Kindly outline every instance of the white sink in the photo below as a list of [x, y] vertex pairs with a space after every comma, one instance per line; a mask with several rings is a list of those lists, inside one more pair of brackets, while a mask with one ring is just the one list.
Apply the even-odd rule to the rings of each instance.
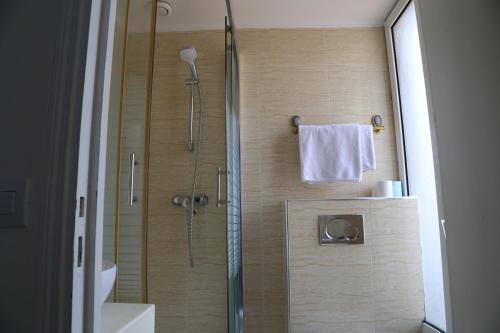
[[103, 260], [102, 265], [101, 288], [101, 304], [104, 303], [109, 294], [113, 288], [114, 282], [115, 284], [116, 274], [116, 265], [112, 262], [105, 260]]
[[105, 303], [102, 305], [101, 316], [101, 333], [155, 333], [155, 306], [151, 304], [136, 304], [114, 303]]

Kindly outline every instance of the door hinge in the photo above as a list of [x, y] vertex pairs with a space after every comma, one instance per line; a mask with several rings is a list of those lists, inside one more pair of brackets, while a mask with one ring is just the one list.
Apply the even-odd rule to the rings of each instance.
[[445, 219], [441, 219], [440, 222], [442, 229], [445, 240], [446, 238], [446, 234], [445, 223], [446, 223]]
[[77, 267], [81, 267], [82, 263], [83, 253], [83, 238], [84, 237], [80, 236], [78, 238], [78, 245], [77, 262]]
[[81, 218], [85, 216], [85, 197], [83, 196], [81, 196], [79, 200], [79, 212], [78, 216]]

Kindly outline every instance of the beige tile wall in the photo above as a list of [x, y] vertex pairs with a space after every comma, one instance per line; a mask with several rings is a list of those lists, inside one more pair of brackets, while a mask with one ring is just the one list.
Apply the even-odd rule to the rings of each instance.
[[[156, 332], [195, 332], [218, 333], [227, 330], [226, 222], [225, 207], [215, 208], [216, 167], [225, 165], [224, 58], [224, 31], [212, 32], [158, 33], [156, 37], [150, 145], [148, 247], [148, 302], [156, 304]], [[186, 214], [184, 209], [172, 205], [170, 200], [173, 195], [190, 195], [194, 163], [194, 154], [186, 151], [188, 121], [187, 110], [189, 88], [185, 86], [185, 79], [190, 76], [189, 67], [179, 59], [179, 50], [186, 45], [196, 46], [198, 53], [198, 68], [205, 104], [203, 142], [197, 192], [209, 195], [209, 206], [198, 209], [193, 228], [193, 248], [195, 267], [191, 268], [188, 263], [186, 233]], [[196, 112], [195, 130], [198, 126], [198, 110]]]
[[[352, 332], [389, 333], [414, 333], [421, 332], [421, 324], [424, 318], [424, 297], [418, 222], [418, 208], [416, 199], [377, 199], [373, 200], [288, 201], [288, 250], [290, 289], [290, 327], [292, 333], [336, 333]], [[317, 216], [335, 214], [364, 214], [365, 244], [319, 246]]]
[[[369, 196], [371, 187], [377, 180], [397, 179], [396, 150], [385, 40], [382, 28], [368, 29], [296, 30], [250, 30], [238, 32], [241, 63], [241, 107], [242, 191], [243, 201], [245, 326], [247, 332], [266, 332], [277, 333], [286, 331], [286, 306], [283, 223], [284, 219], [284, 200], [298, 198], [329, 198], [337, 196]], [[294, 115], [300, 115], [304, 124], [320, 124], [356, 122], [368, 124], [373, 114], [382, 114], [386, 128], [384, 132], [374, 135], [378, 170], [364, 174], [364, 181], [359, 184], [308, 185], [300, 182], [298, 138], [291, 133], [290, 118]]]
[[[286, 328], [286, 306], [283, 223], [284, 212], [283, 203], [286, 198], [300, 198], [368, 195], [374, 181], [397, 178], [395, 144], [384, 37], [382, 29], [360, 29], [356, 30], [268, 30], [240, 31], [238, 37], [241, 58], [243, 206], [244, 242], [245, 323], [247, 332], [284, 332]], [[225, 324], [225, 246], [224, 241], [225, 225], [224, 212], [211, 207], [201, 212], [195, 231], [195, 257], [201, 264], [194, 270], [189, 269], [186, 259], [184, 212], [169, 206], [171, 195], [189, 191], [193, 156], [185, 152], [187, 89], [183, 84], [188, 69], [178, 58], [179, 47], [194, 44], [200, 52], [199, 65], [207, 103], [205, 142], [200, 178], [200, 191], [213, 192], [213, 169], [218, 165], [224, 165], [224, 84], [224, 51], [220, 41], [223, 37], [222, 32], [162, 33], [157, 35], [155, 55], [155, 70], [151, 127], [150, 196], [148, 254], [148, 268], [149, 302], [157, 304], [157, 323], [159, 331], [187, 332], [203, 325], [204, 329], [220, 330]], [[300, 172], [296, 137], [290, 133], [290, 117], [299, 114], [304, 123], [315, 124], [351, 122], [369, 123], [372, 114], [381, 114], [386, 124], [386, 131], [376, 135], [377, 170], [366, 174], [362, 184], [343, 184], [314, 186], [300, 183]], [[195, 307], [200, 317], [193, 316]]]

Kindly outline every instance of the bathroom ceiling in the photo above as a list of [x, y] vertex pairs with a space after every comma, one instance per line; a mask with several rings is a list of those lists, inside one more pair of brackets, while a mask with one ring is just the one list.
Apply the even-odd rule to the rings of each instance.
[[[387, 15], [397, 0], [232, 0], [234, 17], [238, 28], [278, 28], [365, 27], [382, 26]], [[223, 17], [225, 13], [225, 0], [167, 0], [172, 5], [173, 11], [168, 17], [157, 16], [157, 31], [172, 31], [221, 29], [223, 24]]]
[[[180, 31], [203, 30], [219, 30], [224, 29], [224, 18], [226, 15], [226, 4], [225, 0], [166, 0], [172, 6], [172, 13], [165, 17], [157, 15], [157, 31]], [[254, 1], [252, 0], [243, 0], [246, 1]]]
[[365, 27], [382, 26], [385, 19], [396, 2], [396, 0], [232, 0], [234, 9], [233, 8], [236, 24], [241, 28], [282, 27], [286, 28], [293, 27]]

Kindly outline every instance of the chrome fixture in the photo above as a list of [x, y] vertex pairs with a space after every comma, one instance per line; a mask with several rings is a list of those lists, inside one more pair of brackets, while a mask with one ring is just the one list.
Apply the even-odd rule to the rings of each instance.
[[186, 80], [186, 85], [190, 86], [190, 96], [188, 110], [188, 133], [187, 148], [190, 152], [194, 150], [193, 141], [193, 133], [195, 94], [195, 86], [198, 87], [199, 79], [195, 63], [197, 58], [197, 50], [193, 47], [185, 47], [180, 50], [180, 58], [190, 66], [192, 77]]
[[190, 87], [191, 90], [190, 95], [188, 110], [188, 131], [187, 148], [189, 152], [192, 152], [194, 148], [193, 143], [193, 134], [194, 112], [194, 103], [195, 105], [194, 99], [195, 93], [194, 88], [195, 90], [194, 84], [191, 84]]
[[217, 167], [216, 176], [217, 179], [216, 184], [217, 184], [216, 191], [216, 206], [217, 208], [221, 207], [222, 204], [226, 204], [228, 202], [225, 200], [221, 199], [221, 175], [225, 175], [229, 173], [230, 172], [224, 171], [220, 168], [222, 167]]
[[[380, 115], [374, 115], [371, 120], [372, 127], [374, 132], [375, 132], [377, 133], [385, 129], [384, 128], [382, 118]], [[296, 115], [291, 118], [291, 121], [292, 133], [296, 135], [299, 133], [299, 128], [302, 123], [301, 120], [300, 116]]]
[[319, 244], [322, 245], [345, 243], [363, 244], [364, 240], [363, 215], [324, 215], [318, 216], [319, 238]]
[[[199, 101], [199, 113], [198, 134], [193, 178], [191, 192], [191, 196], [175, 200], [186, 209], [186, 220], [188, 250], [188, 254], [191, 267], [194, 267], [194, 262], [192, 252], [192, 235], [194, 215], [196, 214], [194, 207], [196, 203], [196, 196], [195, 196], [199, 165], [201, 146], [203, 122], [204, 104], [199, 78], [196, 67], [197, 51], [195, 47], [185, 47], [180, 50], [179, 55], [181, 59], [189, 65], [191, 72], [191, 78], [186, 80], [186, 85], [190, 86], [191, 89], [190, 100], [188, 111], [189, 125], [188, 130], [188, 138], [187, 147], [190, 152], [194, 150], [193, 137], [194, 103], [195, 95], [196, 91], [197, 93]], [[209, 202], [207, 198], [205, 202]]]
[[[171, 200], [172, 204], [175, 206], [182, 207], [186, 206], [190, 204], [190, 196], [174, 195]], [[194, 204], [203, 207], [207, 205], [209, 200], [207, 195], [203, 194], [199, 194], [194, 197]]]
[[299, 128], [299, 127], [301, 124], [301, 119], [298, 115], [294, 115], [291, 120], [292, 126], [292, 133], [294, 134], [298, 134]]
[[374, 115], [372, 118], [372, 125], [374, 129], [375, 132], [378, 132], [383, 130], [384, 128], [382, 117], [379, 115]]
[[195, 63], [198, 55], [197, 52], [196, 48], [189, 46], [185, 47], [180, 50], [180, 58], [189, 65], [192, 73], [192, 79], [196, 81], [199, 81]]
[[135, 158], [135, 153], [130, 153], [129, 156], [128, 180], [128, 204], [131, 208], [136, 200], [137, 202], [137, 198], [134, 194], [134, 184], [135, 168], [138, 164], [138, 162]]

